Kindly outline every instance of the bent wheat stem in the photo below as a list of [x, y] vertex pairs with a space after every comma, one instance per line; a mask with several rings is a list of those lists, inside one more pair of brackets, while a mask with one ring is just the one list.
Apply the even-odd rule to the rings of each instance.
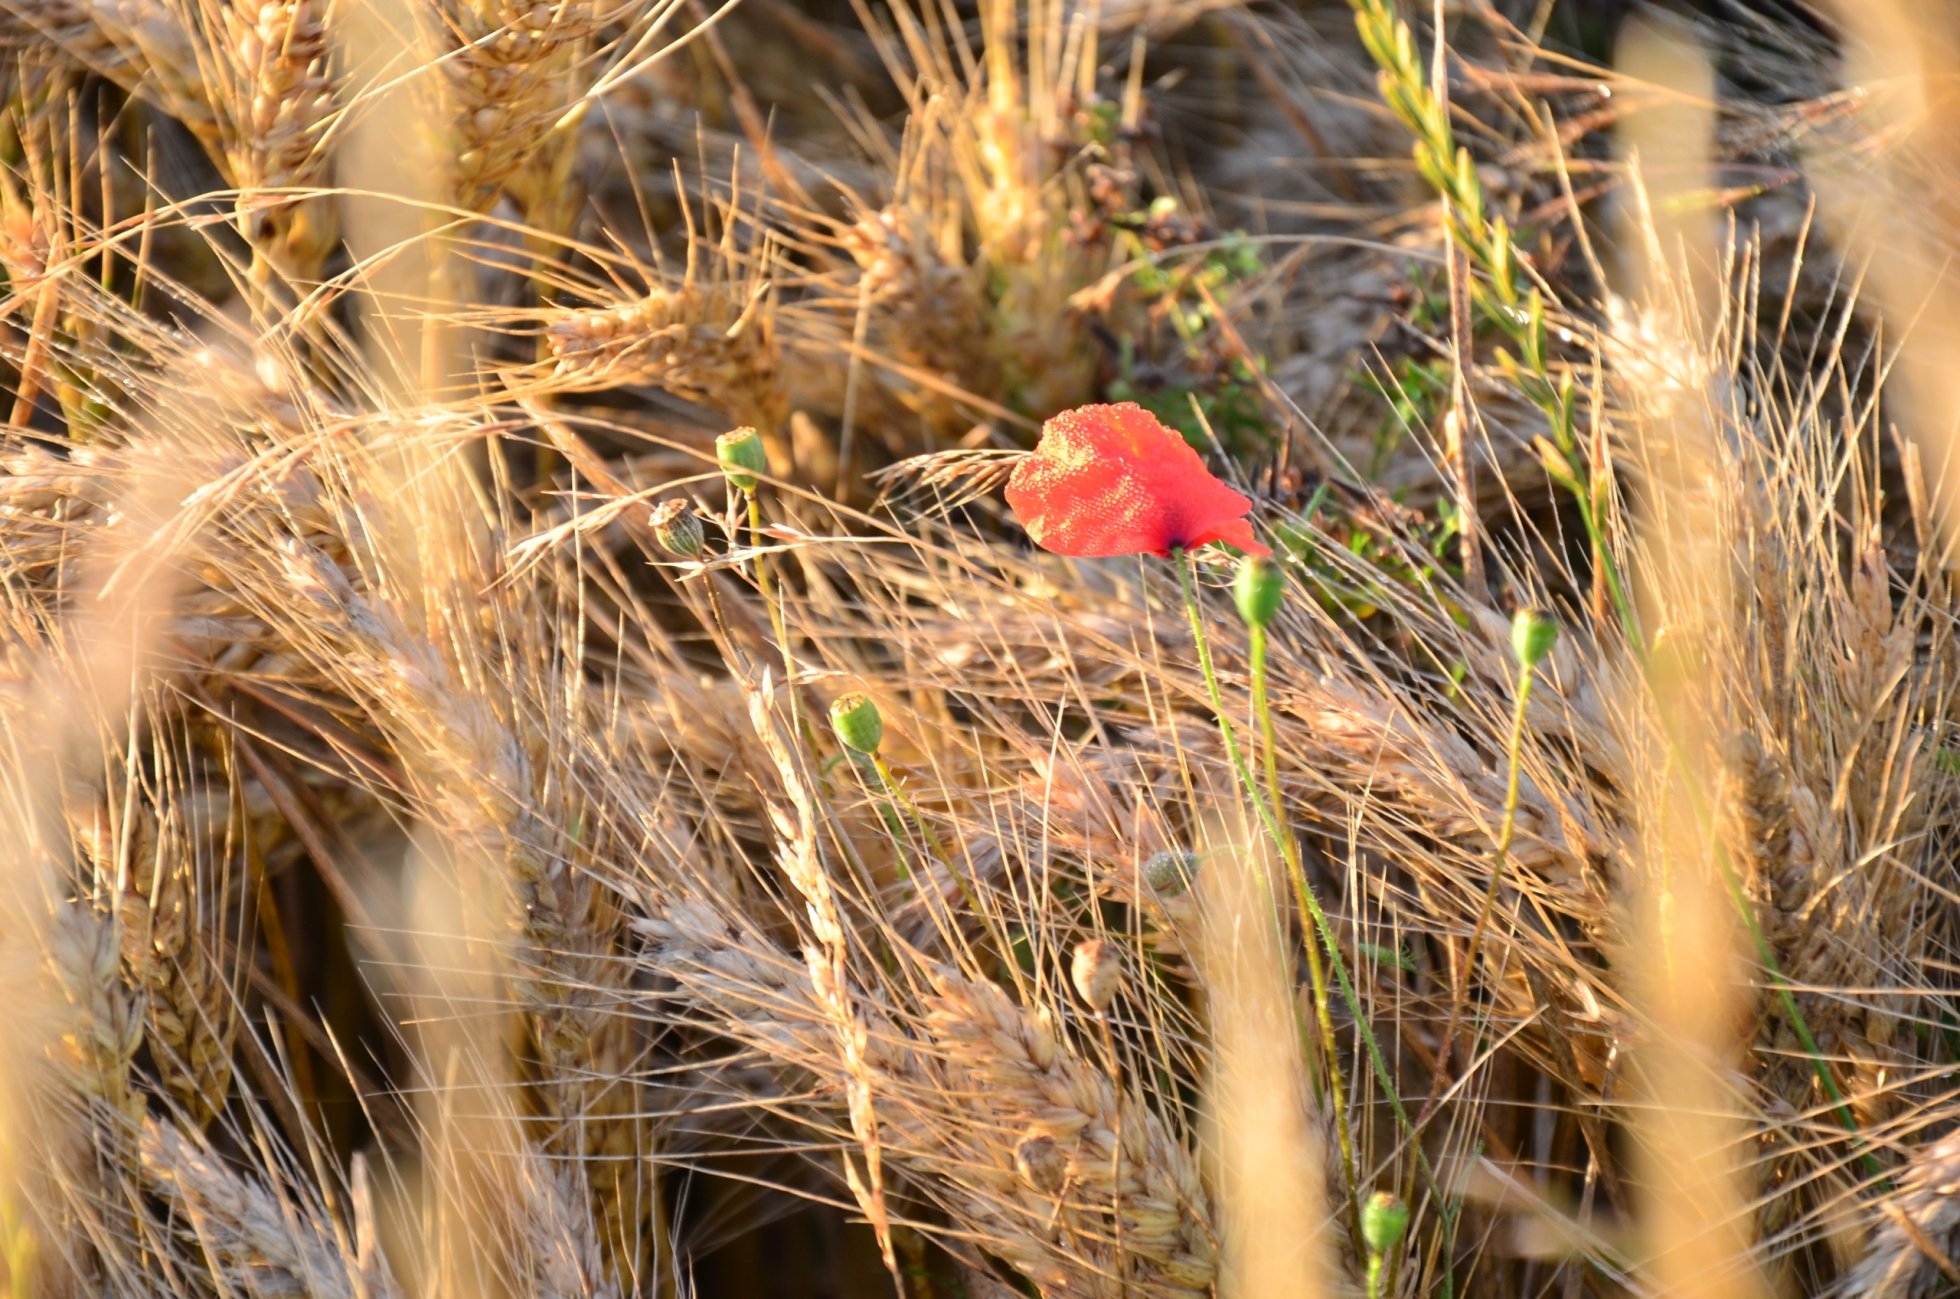
[[[931, 855], [942, 864], [949, 864], [944, 849], [912, 799], [904, 792], [888, 762], [881, 753], [873, 753], [871, 757], [875, 769], [886, 791], [911, 822]], [[965, 893], [965, 882], [960, 879], [961, 889]]]

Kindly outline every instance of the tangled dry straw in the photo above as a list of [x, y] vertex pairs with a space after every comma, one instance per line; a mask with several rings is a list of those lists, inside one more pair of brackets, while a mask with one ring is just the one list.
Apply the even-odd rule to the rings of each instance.
[[[307, 1296], [859, 1294], [1096, 1296], [1832, 1294], [1851, 1299], [1957, 1293], [1955, 851], [1960, 745], [1939, 311], [1909, 296], [1949, 249], [1935, 210], [1846, 191], [1916, 192], [1951, 145], [1922, 60], [1869, 102], [1757, 103], [1746, 70], [1887, 65], [1920, 20], [1894, 7], [1836, 30], [1624, 29], [1620, 73], [1584, 24], [1527, 31], [1496, 7], [1454, 20], [1445, 55], [1374, 0], [1349, 7], [681, 4], [0, 0], [8, 42], [0, 152], [0, 352], [13, 404], [0, 455], [0, 943], [12, 1038], [0, 1066], [0, 1263], [9, 1293]], [[1041, 555], [999, 506], [999, 485], [1048, 415], [1121, 396], [1187, 425], [1288, 565], [1283, 607], [1255, 639], [1234, 613], [1227, 556], [1199, 555], [1196, 599], [1225, 715], [1254, 762], [1235, 770], [1171, 563]], [[377, 126], [398, 130], [420, 190], [370, 194]], [[767, 450], [751, 491], [721, 473], [714, 436], [745, 425]], [[1520, 662], [1512, 617], [1529, 607], [1561, 628], [1546, 657]], [[1696, 48], [1739, 71], [1713, 91]], [[831, 704], [881, 725], [833, 734]], [[398, 32], [399, 59], [356, 35]]]

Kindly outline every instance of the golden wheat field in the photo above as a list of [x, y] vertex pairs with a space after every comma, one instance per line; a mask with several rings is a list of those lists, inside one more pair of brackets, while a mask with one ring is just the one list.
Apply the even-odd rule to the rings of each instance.
[[1923, 1299], [1960, 1292], [1960, 5], [1953, 0], [0, 0], [0, 1219], [0, 1294], [258, 1299], [1401, 1299]]

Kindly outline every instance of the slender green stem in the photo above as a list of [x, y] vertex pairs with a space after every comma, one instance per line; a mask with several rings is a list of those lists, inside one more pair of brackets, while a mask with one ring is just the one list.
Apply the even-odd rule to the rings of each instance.
[[1381, 1299], [1384, 1292], [1382, 1288], [1384, 1259], [1379, 1251], [1369, 1251], [1366, 1269], [1366, 1299]]
[[896, 807], [892, 803], [880, 801], [877, 805], [879, 821], [896, 854], [898, 871], [901, 879], [909, 881], [913, 878], [911, 852], [905, 841], [904, 821]]
[[[1287, 835], [1257, 791], [1257, 785], [1240, 750], [1225, 706], [1204, 630], [1195, 587], [1195, 560], [1188, 552], [1173, 552], [1185, 607], [1196, 644], [1201, 669], [1227, 755], [1244, 790], [1259, 813], [1263, 826], [1282, 855]], [[1365, 1011], [1342, 958], [1332, 925], [1310, 888], [1301, 899], [1315, 927], [1342, 994], [1352, 1010], [1373, 1071], [1398, 1122], [1432, 1185], [1435, 1180], [1426, 1155], [1415, 1138], [1415, 1129], [1397, 1090], [1390, 1067], [1367, 1019]]]
[[946, 854], [940, 843], [914, 802], [905, 794], [889, 764], [881, 753], [873, 753], [871, 757], [873, 765], [885, 789], [910, 820], [933, 857], [943, 864], [947, 862]]
[[1610, 602], [1614, 608], [1623, 633], [1636, 658], [1645, 658], [1645, 644], [1616, 559], [1613, 554], [1600, 517], [1600, 503], [1594, 494], [1574, 489], [1583, 527], [1587, 533], [1595, 566], [1603, 576]]
[[1534, 679], [1534, 668], [1528, 664], [1520, 664], [1507, 750], [1507, 770], [1505, 799], [1495, 855], [1480, 911], [1472, 931], [1449, 1021], [1439, 1048], [1438, 1071], [1446, 1068], [1474, 969], [1495, 908], [1515, 832], [1517, 812], [1520, 799], [1522, 742], [1526, 727], [1527, 709]]
[[[1001, 951], [1007, 951], [1010, 945], [992, 913], [982, 907], [980, 899], [956, 863], [947, 853], [914, 801], [905, 792], [883, 754], [874, 752], [870, 755], [873, 766], [883, 787], [896, 805], [904, 811], [934, 859], [948, 871], [968, 909], [988, 931]], [[898, 834], [888, 820], [885, 827], [897, 846]], [[901, 862], [905, 856], [901, 847]]]
[[1792, 986], [1781, 970], [1772, 946], [1743, 890], [1741, 882], [1725, 848], [1718, 843], [1715, 847], [1715, 857], [1733, 903], [1741, 916], [1778, 999], [1822, 1089], [1831, 1102], [1839, 1122], [1854, 1140], [1867, 1173], [1878, 1179], [1881, 1191], [1889, 1186], [1889, 1181], [1869, 1144], [1863, 1137], [1856, 1117], [1825, 1062], [1821, 1049], [1795, 999]]
[[[1345, 1080], [1339, 1057], [1324, 966], [1319, 948], [1311, 939], [1304, 945], [1320, 1036], [1347, 1196], [1357, 1216], [1360, 1210], [1359, 1189], [1347, 1103]], [[1284, 825], [1284, 802], [1278, 775], [1276, 733], [1270, 706], [1267, 664], [1268, 636], [1263, 626], [1250, 628], [1250, 658], [1254, 712], [1259, 725], [1266, 792], [1274, 819]], [[1294, 836], [1283, 835], [1279, 847], [1303, 915], [1307, 914], [1310, 889]]]
[[757, 493], [745, 491], [749, 527], [756, 550], [753, 559], [757, 589], [765, 605], [784, 665], [786, 675], [793, 671], [792, 651], [786, 631], [783, 612], [774, 597], [774, 588], [768, 566], [768, 556], [762, 552], [763, 537], [761, 512]]
[[[1516, 817], [1520, 799], [1522, 742], [1526, 726], [1528, 702], [1534, 679], [1534, 667], [1521, 662], [1507, 746], [1507, 771], [1505, 800], [1490, 878], [1452, 994], [1451, 1013], [1439, 1042], [1429, 1098], [1417, 1122], [1425, 1122], [1445, 1091], [1444, 1083], [1478, 955], [1494, 911], [1515, 832]], [[1393, 1293], [1400, 1262], [1400, 1254], [1388, 1265], [1388, 1293]], [[1412, 1176], [1405, 1185], [1405, 1200], [1412, 1187]], [[1453, 1217], [1455, 1212], [1446, 1206], [1446, 1216]]]
[[[877, 810], [880, 823], [894, 851], [900, 880], [915, 880], [911, 864], [911, 847], [906, 841], [904, 820], [897, 808], [904, 807], [928, 844], [933, 840], [911, 802], [903, 793], [889, 765], [879, 753], [869, 755], [881, 785], [892, 801], [878, 803]], [[929, 869], [918, 871], [916, 889], [929, 917], [950, 951], [956, 949], [957, 922], [949, 910], [937, 905], [936, 888]], [[881, 935], [878, 940], [884, 950], [882, 958], [887, 975], [897, 971], [897, 958], [888, 935]], [[974, 903], [963, 880], [957, 880], [970, 907]], [[931, 850], [937, 855], [935, 843]]]

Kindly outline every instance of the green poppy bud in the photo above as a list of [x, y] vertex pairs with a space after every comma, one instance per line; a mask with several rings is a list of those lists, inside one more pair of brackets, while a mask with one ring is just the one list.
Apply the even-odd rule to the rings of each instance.
[[729, 483], [742, 492], [754, 492], [759, 484], [758, 475], [767, 473], [769, 469], [766, 452], [760, 434], [752, 427], [743, 427], [720, 435], [716, 440], [717, 459]]
[[705, 540], [703, 527], [690, 502], [676, 496], [663, 501], [652, 511], [651, 522], [656, 541], [665, 552], [681, 558], [698, 558], [705, 550]]
[[1387, 1253], [1399, 1244], [1408, 1227], [1410, 1216], [1409, 1207], [1397, 1196], [1387, 1191], [1379, 1191], [1370, 1196], [1362, 1208], [1361, 1229], [1364, 1242], [1371, 1252], [1378, 1255]]
[[1143, 865], [1142, 872], [1145, 882], [1158, 894], [1171, 896], [1185, 892], [1197, 874], [1198, 858], [1195, 853], [1166, 849], [1154, 853]]
[[882, 718], [877, 706], [865, 694], [854, 692], [836, 699], [830, 706], [830, 717], [835, 734], [848, 750], [864, 754], [874, 754], [881, 744], [883, 731]]
[[1554, 647], [1558, 636], [1558, 624], [1533, 609], [1525, 608], [1515, 614], [1512, 622], [1511, 641], [1514, 654], [1521, 665], [1531, 669], [1541, 663]]
[[1248, 626], [1257, 629], [1264, 629], [1277, 614], [1283, 599], [1285, 588], [1285, 578], [1282, 568], [1265, 557], [1247, 555], [1239, 562], [1234, 587], [1234, 596], [1239, 613]]

